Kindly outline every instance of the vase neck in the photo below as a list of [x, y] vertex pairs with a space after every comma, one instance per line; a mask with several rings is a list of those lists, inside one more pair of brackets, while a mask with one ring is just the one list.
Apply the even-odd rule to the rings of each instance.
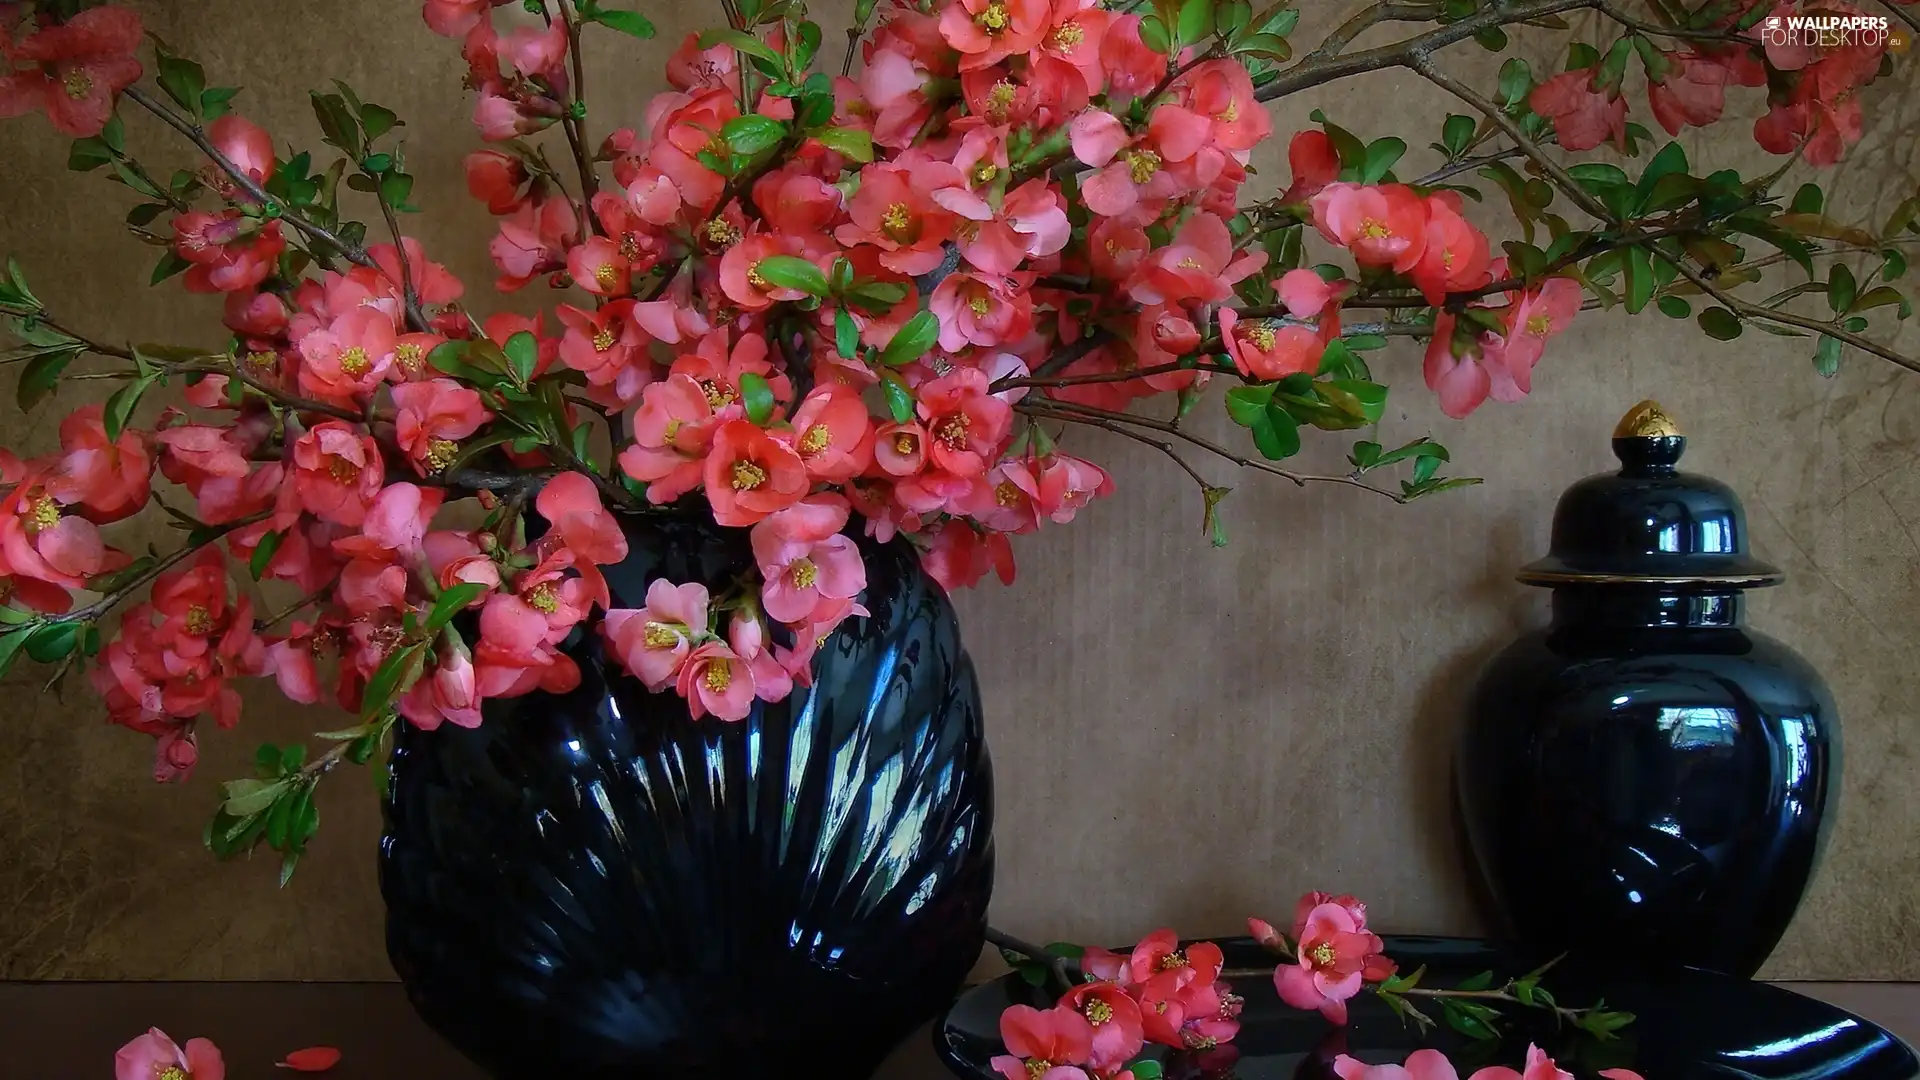
[[1555, 627], [1600, 626], [1636, 628], [1713, 628], [1738, 626], [1741, 621], [1741, 595], [1736, 592], [1721, 594], [1681, 594], [1613, 585], [1599, 588], [1562, 588], [1554, 590], [1552, 623]]

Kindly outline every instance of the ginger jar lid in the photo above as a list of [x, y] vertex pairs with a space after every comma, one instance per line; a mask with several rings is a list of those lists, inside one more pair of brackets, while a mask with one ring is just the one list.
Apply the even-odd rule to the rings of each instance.
[[1687, 441], [1668, 413], [1651, 400], [1639, 403], [1623, 417], [1613, 434], [1612, 448], [1621, 465], [1620, 471], [1590, 476], [1573, 484], [1560, 498], [1554, 514], [1549, 555], [1521, 568], [1517, 580], [1537, 586], [1638, 585], [1685, 589], [1766, 587], [1782, 582], [1782, 572], [1748, 553], [1745, 511], [1733, 490], [1718, 480], [1676, 470]]

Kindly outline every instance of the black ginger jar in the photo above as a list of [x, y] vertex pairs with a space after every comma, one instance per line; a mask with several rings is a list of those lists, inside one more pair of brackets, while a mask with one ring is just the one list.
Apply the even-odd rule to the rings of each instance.
[[[992, 880], [992, 792], [975, 676], [947, 598], [903, 539], [885, 545], [858, 538], [869, 580], [861, 599], [871, 616], [847, 618], [816, 650], [812, 685], [777, 703], [757, 702], [745, 721], [694, 720], [672, 691], [654, 694], [603, 656], [599, 634], [583, 624], [561, 647], [582, 669], [576, 691], [486, 701], [482, 726], [421, 732], [403, 724], [391, 761], [380, 869], [389, 955], [418, 1013], [458, 1049], [501, 1080], [760, 1080], [818, 1069], [849, 1077], [868, 1076], [895, 1045], [949, 1003], [981, 949]], [[615, 608], [640, 608], [653, 578], [704, 582], [716, 599], [752, 562], [746, 531], [671, 512], [624, 520], [631, 556], [604, 569]]]
[[1675, 469], [1686, 441], [1656, 404], [1644, 401], [1623, 419], [1611, 443], [1622, 468], [1578, 481], [1563, 494], [1554, 513], [1550, 555], [1522, 569], [1519, 581], [1553, 589], [1551, 624], [1519, 639], [1494, 659], [1475, 687], [1455, 763], [1456, 789], [1473, 855], [1508, 931], [1548, 956], [1565, 951], [1587, 966], [1651, 974], [1683, 964], [1750, 977], [1774, 949], [1810, 882], [1837, 796], [1839, 732], [1831, 694], [1813, 667], [1783, 644], [1742, 625], [1745, 590], [1779, 584], [1782, 574], [1749, 554], [1743, 506], [1726, 484]]

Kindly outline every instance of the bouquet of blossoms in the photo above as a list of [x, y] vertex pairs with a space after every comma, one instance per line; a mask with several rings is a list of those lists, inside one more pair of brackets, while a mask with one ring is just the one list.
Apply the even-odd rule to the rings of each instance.
[[[843, 41], [830, 41], [799, 0], [720, 0], [725, 23], [678, 44], [640, 128], [595, 132], [581, 39], [653, 33], [647, 18], [603, 0], [426, 0], [424, 19], [463, 66], [481, 146], [464, 162], [468, 190], [496, 216], [494, 288], [541, 294], [538, 315], [490, 313], [404, 227], [418, 208], [402, 118], [339, 82], [311, 93], [320, 146], [248, 120], [245, 100], [110, 3], [0, 3], [0, 115], [36, 114], [71, 142], [70, 167], [113, 180], [130, 234], [158, 250], [152, 281], [221, 297], [222, 324], [192, 346], [108, 339], [76, 322], [9, 260], [0, 298], [22, 410], [64, 409], [56, 450], [28, 459], [0, 450], [0, 671], [23, 655], [88, 675], [113, 721], [155, 738], [158, 780], [189, 773], [201, 732], [239, 721], [235, 679], [270, 676], [292, 701], [331, 699], [358, 716], [320, 751], [263, 746], [257, 776], [230, 782], [207, 841], [222, 856], [269, 844], [292, 865], [317, 826], [313, 787], [335, 764], [374, 756], [395, 723], [479, 725], [487, 700], [573, 687], [580, 675], [561, 643], [591, 633], [644, 685], [723, 723], [809, 684], [814, 649], [861, 608], [866, 572], [854, 536], [906, 537], [946, 588], [1015, 576], [1011, 537], [1069, 521], [1115, 484], [1077, 437], [1089, 428], [1151, 446], [1196, 480], [1203, 528], [1225, 542], [1209, 457], [1299, 483], [1336, 483], [1406, 501], [1477, 481], [1440, 475], [1449, 454], [1432, 438], [1380, 441], [1389, 374], [1404, 366], [1394, 339], [1424, 342], [1423, 381], [1449, 417], [1525, 396], [1550, 341], [1586, 308], [1652, 309], [1726, 340], [1750, 329], [1803, 337], [1823, 374], [1850, 349], [1920, 368], [1867, 333], [1910, 312], [1901, 289], [1920, 196], [1868, 226], [1829, 213], [1818, 185], [1780, 188], [1790, 167], [1831, 165], [1845, 154], [1913, 13], [1901, 2], [1872, 17], [1844, 0], [1453, 0], [1361, 4], [1307, 47], [1290, 1], [859, 0]], [[1290, 175], [1252, 176], [1249, 153], [1274, 133], [1265, 102], [1393, 67], [1416, 73], [1460, 105], [1418, 150], [1369, 114], [1286, 134]], [[756, 567], [724, 590], [661, 579], [638, 607], [614, 608], [601, 568], [628, 556], [620, 516], [668, 511], [747, 531]], [[1678, 142], [1659, 142], [1635, 111], [1672, 133], [1718, 122], [1729, 94], [1767, 104], [1752, 134], [1783, 161], [1770, 175], [1696, 174]], [[1448, 49], [1512, 50], [1514, 36], [1573, 31], [1552, 71], [1507, 58], [1494, 85], [1474, 86], [1442, 69]], [[1318, 476], [1288, 468], [1307, 430], [1353, 433], [1349, 470]], [[115, 541], [113, 524], [144, 514], [176, 525], [180, 542], [144, 552]], [[1244, 438], [1229, 445], [1188, 422], [1216, 386]], [[137, 140], [168, 131], [193, 145], [202, 166], [169, 172]], [[1514, 237], [1496, 245], [1477, 223], [1510, 217]], [[298, 598], [266, 606], [248, 580]]]

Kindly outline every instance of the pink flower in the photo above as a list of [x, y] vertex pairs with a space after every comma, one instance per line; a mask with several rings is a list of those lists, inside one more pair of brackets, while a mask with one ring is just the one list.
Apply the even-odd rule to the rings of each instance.
[[1627, 106], [1617, 84], [1604, 89], [1596, 88], [1599, 73], [1597, 68], [1568, 71], [1552, 77], [1534, 88], [1529, 98], [1529, 104], [1533, 111], [1553, 121], [1555, 133], [1562, 148], [1575, 152], [1588, 150], [1610, 141], [1622, 149], [1626, 144], [1625, 121]]
[[59, 432], [62, 451], [56, 474], [49, 479], [49, 487], [61, 504], [78, 505], [88, 519], [103, 524], [122, 519], [138, 512], [148, 500], [153, 459], [140, 433], [130, 429], [122, 431], [118, 440], [110, 442], [106, 437], [103, 406], [96, 404], [78, 408], [61, 421]]
[[805, 494], [808, 486], [804, 464], [792, 448], [746, 420], [736, 420], [723, 424], [714, 434], [712, 447], [704, 462], [703, 481], [715, 521], [723, 526], [740, 527], [750, 526], [773, 512], [792, 504]]
[[987, 276], [956, 272], [943, 279], [929, 299], [928, 308], [938, 317], [940, 325], [939, 347], [952, 353], [970, 345], [988, 347], [1019, 340], [1032, 329], [1033, 303], [1028, 287], [1031, 273]]
[[383, 486], [384, 472], [377, 444], [371, 436], [359, 435], [347, 423], [329, 420], [311, 429], [296, 441], [293, 450], [294, 473], [290, 490], [300, 508], [324, 520], [352, 528], [363, 524], [368, 506]]
[[647, 386], [633, 421], [633, 443], [621, 453], [617, 464], [630, 477], [647, 484], [647, 499], [656, 505], [668, 503], [703, 483], [703, 462], [718, 420], [709, 395], [690, 375], [678, 374]]
[[1172, 972], [1179, 985], [1211, 985], [1224, 965], [1224, 956], [1219, 947], [1211, 942], [1200, 942], [1181, 950], [1174, 930], [1163, 928], [1148, 935], [1138, 943], [1128, 958], [1128, 974], [1134, 984], [1143, 984], [1154, 976]]
[[303, 394], [343, 404], [362, 399], [385, 381], [394, 359], [397, 337], [393, 320], [386, 313], [364, 305], [341, 314], [323, 329], [314, 330], [299, 340], [302, 362], [298, 381]]
[[933, 466], [957, 476], [981, 476], [995, 459], [1011, 425], [1012, 409], [1006, 402], [988, 393], [989, 377], [978, 368], [956, 368], [948, 374], [930, 381], [920, 388], [918, 412], [931, 437], [926, 445]]
[[590, 478], [578, 472], [565, 472], [552, 477], [541, 490], [535, 501], [535, 510], [552, 525], [553, 532], [576, 559], [602, 565], [618, 563], [628, 555], [628, 544], [618, 522], [602, 503], [598, 489]]
[[745, 237], [728, 249], [719, 261], [719, 277], [721, 288], [727, 298], [744, 311], [761, 311], [778, 301], [794, 301], [803, 299], [808, 295], [800, 290], [773, 284], [760, 273], [760, 264], [770, 257], [795, 254], [778, 236], [764, 233], [756, 233]]
[[961, 54], [960, 69], [966, 71], [989, 67], [1010, 56], [1028, 52], [1040, 43], [1050, 24], [1050, 4], [1045, 0], [958, 0], [945, 6], [939, 21], [939, 32], [948, 44]]
[[1111, 476], [1098, 465], [1066, 454], [1054, 453], [1042, 459], [1008, 463], [1006, 478], [1032, 500], [1037, 511], [1056, 523], [1071, 523], [1079, 510], [1095, 497], [1113, 494], [1114, 486]]
[[1457, 1080], [1457, 1072], [1441, 1051], [1422, 1049], [1410, 1054], [1403, 1065], [1371, 1066], [1345, 1054], [1338, 1055], [1333, 1064], [1333, 1072], [1342, 1080]]
[[1405, 272], [1417, 265], [1424, 251], [1427, 210], [1425, 200], [1406, 185], [1373, 186], [1335, 182], [1314, 195], [1310, 203], [1315, 227], [1328, 242], [1350, 249], [1356, 261], [1363, 266], [1392, 266], [1396, 271]]
[[496, 235], [489, 245], [489, 253], [500, 273], [495, 285], [503, 291], [518, 290], [537, 275], [565, 268], [569, 244], [577, 233], [580, 224], [571, 202], [563, 197], [532, 198], [500, 222]]
[[1339, 158], [1331, 137], [1321, 130], [1311, 129], [1297, 133], [1290, 142], [1288, 154], [1293, 182], [1281, 198], [1283, 203], [1296, 204], [1309, 199], [1337, 180], [1341, 169]]
[[49, 488], [45, 474], [31, 473], [19, 477], [9, 468], [5, 479], [15, 481], [13, 489], [0, 498], [0, 571], [16, 579], [29, 578], [67, 588], [80, 588], [86, 580], [128, 560], [107, 548], [94, 522], [66, 513], [63, 505]]
[[1167, 58], [1144, 44], [1139, 35], [1140, 16], [1133, 14], [1113, 16], [1101, 43], [1100, 62], [1105, 72], [1109, 91], [1122, 97], [1136, 97], [1155, 87], [1165, 73]]
[[1326, 345], [1313, 330], [1297, 325], [1279, 325], [1265, 319], [1242, 325], [1235, 309], [1222, 308], [1218, 316], [1223, 345], [1238, 370], [1250, 377], [1263, 380], [1277, 380], [1293, 374], [1316, 372]]
[[935, 197], [940, 189], [965, 186], [960, 169], [912, 151], [893, 163], [872, 165], [861, 171], [861, 186], [847, 205], [848, 222], [835, 229], [835, 237], [843, 245], [868, 244], [880, 249], [880, 264], [904, 274], [925, 274], [938, 267], [943, 256], [942, 245], [953, 238], [955, 218]]
[[138, 15], [125, 7], [100, 6], [79, 12], [62, 24], [42, 27], [6, 51], [0, 77], [0, 117], [15, 117], [31, 111], [44, 111], [55, 129], [74, 138], [99, 135], [112, 115], [117, 95], [140, 78], [143, 70], [136, 56], [143, 33]]
[[489, 8], [509, 2], [506, 0], [425, 0], [423, 7], [423, 19], [433, 32], [451, 38], [463, 37], [488, 17]]
[[1568, 278], [1552, 277], [1525, 292], [1509, 311], [1505, 353], [1506, 367], [1522, 396], [1530, 390], [1530, 372], [1542, 355], [1547, 341], [1567, 329], [1583, 305], [1584, 297], [1580, 284]]
[[1045, 182], [1035, 178], [1006, 193], [997, 211], [986, 199], [963, 187], [947, 187], [935, 193], [936, 202], [975, 225], [962, 233], [957, 247], [969, 263], [986, 274], [1011, 274], [1024, 260], [1044, 258], [1061, 252], [1070, 238], [1070, 224], [1058, 194]]
[[1345, 1024], [1347, 1015], [1346, 1001], [1359, 993], [1364, 983], [1363, 971], [1382, 951], [1381, 939], [1364, 929], [1364, 921], [1355, 919], [1350, 907], [1329, 901], [1313, 907], [1303, 921], [1298, 934], [1297, 964], [1281, 964], [1275, 971], [1274, 982], [1281, 999], [1295, 1008], [1316, 1009], [1332, 1023]]
[[922, 555], [922, 566], [948, 592], [977, 585], [989, 571], [994, 572], [1003, 584], [1011, 584], [1016, 573], [1011, 548], [1004, 534], [979, 531], [965, 521], [955, 518], [921, 534], [927, 538], [927, 546]]
[[568, 272], [575, 283], [588, 292], [598, 296], [622, 296], [629, 292], [630, 269], [628, 260], [623, 257], [617, 245], [609, 238], [596, 236], [569, 250], [567, 257]]
[[235, 113], [229, 113], [212, 122], [207, 133], [209, 139], [229, 161], [255, 182], [264, 184], [273, 174], [276, 164], [271, 136], [263, 129]]
[[1232, 297], [1232, 286], [1256, 271], [1267, 262], [1265, 252], [1256, 252], [1235, 257], [1233, 239], [1225, 223], [1214, 214], [1202, 212], [1189, 217], [1169, 244], [1152, 251], [1137, 267], [1128, 282], [1131, 297], [1142, 304], [1217, 303]]
[[1475, 289], [1489, 282], [1490, 251], [1488, 239], [1442, 198], [1434, 196], [1426, 199], [1427, 219], [1424, 231], [1424, 244], [1420, 260], [1412, 269], [1412, 278], [1430, 304], [1440, 305], [1448, 293]]
[[645, 607], [638, 609], [617, 609], [606, 612], [601, 631], [625, 668], [656, 693], [675, 683], [695, 641], [709, 638], [708, 591], [703, 584], [691, 583], [676, 586], [662, 577], [649, 584]]
[[489, 212], [497, 216], [508, 214], [518, 209], [529, 196], [526, 186], [529, 176], [520, 157], [499, 150], [483, 149], [469, 154], [462, 162], [469, 194], [486, 204]]
[[[1529, 1044], [1524, 1071], [1519, 1071], [1503, 1066], [1490, 1066], [1476, 1071], [1468, 1080], [1573, 1080], [1572, 1074], [1560, 1069], [1538, 1046]], [[1629, 1070], [1618, 1069], [1604, 1071], [1599, 1074], [1612, 1080], [1638, 1080], [1638, 1075]]]
[[761, 601], [766, 614], [783, 623], [806, 623], [824, 602], [830, 606], [857, 596], [866, 586], [866, 571], [859, 552], [852, 538], [837, 534], [814, 540], [791, 540], [781, 536], [771, 518], [752, 526], [751, 545], [763, 578]]
[[153, 1028], [120, 1048], [115, 1057], [116, 1080], [173, 1080], [169, 1072], [175, 1073], [183, 1080], [224, 1080], [226, 1071], [221, 1053], [211, 1041], [203, 1038], [190, 1039], [183, 1050], [158, 1028]]
[[858, 392], [843, 384], [828, 383], [816, 386], [793, 414], [794, 448], [801, 458], [809, 477], [815, 481], [843, 482], [866, 470], [873, 460], [874, 430], [869, 413]]
[[726, 721], [741, 721], [749, 715], [755, 698], [755, 682], [749, 666], [727, 644], [710, 640], [688, 654], [677, 678], [676, 691], [688, 701], [690, 715], [697, 720], [709, 714]]
[[1059, 1006], [1077, 1011], [1086, 1021], [1093, 1032], [1086, 1064], [1098, 1074], [1122, 1066], [1140, 1052], [1144, 1042], [1141, 1013], [1137, 1002], [1115, 983], [1097, 982], [1076, 986], [1060, 999]]
[[1093, 1050], [1094, 1029], [1080, 1012], [1068, 1007], [1057, 1007], [1043, 1011], [1025, 1005], [1014, 1005], [1002, 1012], [1000, 1019], [1000, 1035], [1010, 1054], [995, 1057], [990, 1064], [1007, 1080], [1087, 1080], [1087, 1073], [1077, 1066], [1088, 1063]]
[[419, 475], [428, 476], [450, 466], [459, 454], [459, 440], [469, 437], [492, 418], [478, 392], [448, 378], [395, 385], [391, 391], [395, 406], [396, 441]]
[[1185, 78], [1188, 86], [1187, 107], [1209, 122], [1211, 143], [1224, 150], [1236, 152], [1249, 151], [1272, 133], [1271, 118], [1266, 108], [1256, 99], [1250, 78], [1243, 64], [1232, 60], [1212, 60], [1199, 65]]
[[735, 51], [723, 43], [702, 50], [697, 33], [688, 33], [668, 61], [665, 73], [669, 84], [681, 90], [701, 89], [725, 86], [727, 78], [734, 72]]
[[1656, 119], [1669, 134], [1677, 135], [1687, 126], [1709, 126], [1720, 119], [1724, 109], [1726, 87], [1731, 80], [1731, 74], [1726, 66], [1688, 50], [1664, 53], [1668, 66], [1664, 80], [1650, 81], [1647, 88], [1649, 103]]
[[399, 703], [399, 711], [413, 724], [423, 730], [434, 730], [443, 720], [465, 728], [477, 728], [482, 720], [476, 672], [469, 649], [456, 637], [450, 636], [443, 640], [433, 668], [415, 683]]
[[255, 288], [271, 274], [285, 245], [280, 221], [252, 222], [235, 209], [218, 214], [192, 210], [173, 219], [175, 253], [190, 264], [182, 283], [190, 292], [205, 293], [245, 291]]
[[[431, 306], [450, 304], [464, 295], [464, 284], [441, 264], [430, 261], [418, 241], [411, 237], [404, 237], [399, 250], [391, 243], [373, 245], [367, 250], [392, 294], [397, 300], [406, 275], [410, 275], [422, 303]], [[406, 267], [403, 273], [401, 250], [404, 250]], [[462, 318], [456, 325], [465, 326]]]
[[[1099, 171], [1083, 182], [1082, 193], [1086, 206], [1096, 214], [1110, 217], [1126, 214], [1143, 201], [1164, 200], [1186, 189], [1204, 186], [1212, 174], [1178, 175], [1173, 168], [1191, 162], [1207, 143], [1211, 128], [1206, 119], [1181, 106], [1168, 104], [1155, 109], [1141, 138], [1130, 138], [1121, 122], [1110, 113], [1092, 109], [1077, 115], [1070, 126], [1071, 145], [1076, 158]], [[1212, 172], [1217, 174], [1224, 160], [1214, 160]]]

